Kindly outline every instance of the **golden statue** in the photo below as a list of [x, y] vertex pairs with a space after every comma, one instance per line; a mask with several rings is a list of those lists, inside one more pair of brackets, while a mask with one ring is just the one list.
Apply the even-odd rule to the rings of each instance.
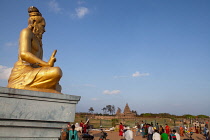
[[42, 16], [42, 15], [37, 8], [32, 6], [28, 8], [29, 17], [28, 22], [28, 27], [22, 30], [20, 34], [19, 42], [19, 46], [18, 61], [15, 63], [8, 81], [8, 88], [12, 88], [38, 91], [54, 93], [60, 93], [61, 86], [59, 85], [59, 81], [62, 76], [62, 72], [60, 68], [58, 67], [54, 67], [54, 64], [56, 60], [55, 55], [57, 50], [54, 51], [51, 56], [48, 62], [43, 61], [42, 59], [43, 55], [42, 40], [42, 35], [45, 31], [45, 24], [46, 26], [45, 20]]

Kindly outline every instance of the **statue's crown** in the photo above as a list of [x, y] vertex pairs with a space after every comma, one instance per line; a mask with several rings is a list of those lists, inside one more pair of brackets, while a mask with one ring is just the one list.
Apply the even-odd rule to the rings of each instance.
[[42, 16], [42, 15], [36, 7], [32, 6], [28, 8], [29, 17], [30, 16]]

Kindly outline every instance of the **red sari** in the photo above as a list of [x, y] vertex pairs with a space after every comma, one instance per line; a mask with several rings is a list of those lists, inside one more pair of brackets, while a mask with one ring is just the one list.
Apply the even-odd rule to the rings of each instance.
[[119, 136], [123, 136], [123, 128], [124, 128], [122, 124], [120, 125], [119, 126]]
[[170, 127], [167, 125], [166, 124], [165, 129], [166, 132], [169, 136], [170, 131]]
[[184, 133], [184, 130], [182, 126], [180, 126], [180, 136], [184, 136], [183, 131]]
[[87, 125], [85, 123], [83, 126], [83, 133], [87, 133]]
[[82, 122], [80, 122], [80, 127], [83, 127], [84, 123]]
[[80, 127], [82, 127], [82, 132], [83, 134], [84, 124], [83, 122], [80, 122]]

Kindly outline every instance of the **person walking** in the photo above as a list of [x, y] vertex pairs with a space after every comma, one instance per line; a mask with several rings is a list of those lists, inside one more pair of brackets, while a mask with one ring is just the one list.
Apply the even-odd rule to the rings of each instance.
[[209, 140], [209, 132], [208, 125], [206, 123], [205, 126], [203, 130], [204, 135], [206, 138], [206, 140]]
[[180, 140], [180, 135], [175, 131], [177, 130], [173, 130], [173, 132], [176, 136], [176, 139], [179, 140]]
[[170, 131], [170, 127], [166, 124], [165, 128], [165, 132], [169, 135]]
[[83, 121], [81, 119], [80, 126], [81, 128], [82, 126], [82, 132], [83, 134], [83, 129], [84, 125]]
[[154, 131], [153, 127], [149, 124], [148, 131], [148, 140], [152, 140], [152, 138]]
[[145, 138], [146, 132], [146, 124], [144, 124], [142, 128], [142, 132], [141, 133], [143, 138]]
[[181, 125], [179, 129], [180, 132], [180, 136], [183, 137], [184, 135], [184, 129]]
[[163, 132], [164, 134], [164, 130], [161, 124], [159, 130], [160, 136]]
[[123, 133], [124, 127], [122, 123], [120, 123], [119, 128], [119, 136], [123, 136]]
[[155, 128], [156, 126], [156, 131], [157, 129], [159, 133], [159, 124], [157, 122]]
[[177, 138], [175, 134], [176, 131], [174, 129], [170, 135], [170, 140], [177, 140]]
[[124, 134], [124, 138], [127, 140], [134, 140], [133, 137], [133, 131], [130, 130], [130, 127], [126, 127], [126, 131], [127, 130]]
[[161, 140], [169, 140], [168, 134], [164, 132], [166, 131], [163, 129], [163, 133], [161, 135]]
[[137, 123], [137, 127], [136, 136], [138, 136], [138, 132], [141, 136], [140, 130], [141, 128], [139, 123]]
[[152, 135], [152, 140], [161, 140], [161, 138], [160, 134], [159, 134], [157, 129], [155, 129], [154, 132], [153, 137]]

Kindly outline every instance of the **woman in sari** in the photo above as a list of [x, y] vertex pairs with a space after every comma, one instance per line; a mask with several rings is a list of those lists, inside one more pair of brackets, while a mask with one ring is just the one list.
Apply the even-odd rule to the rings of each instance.
[[180, 131], [180, 136], [184, 136], [184, 133], [183, 135], [184, 131], [184, 129], [181, 125], [179, 129]]
[[170, 134], [170, 128], [166, 123], [165, 130], [168, 135]]
[[163, 132], [164, 134], [164, 130], [161, 124], [159, 130], [160, 136]]
[[75, 125], [72, 125], [70, 130], [69, 131], [69, 140], [79, 140], [78, 134], [76, 130], [75, 129]]
[[119, 128], [119, 136], [123, 136], [123, 135], [124, 125], [123, 127], [122, 123], [120, 123]]

